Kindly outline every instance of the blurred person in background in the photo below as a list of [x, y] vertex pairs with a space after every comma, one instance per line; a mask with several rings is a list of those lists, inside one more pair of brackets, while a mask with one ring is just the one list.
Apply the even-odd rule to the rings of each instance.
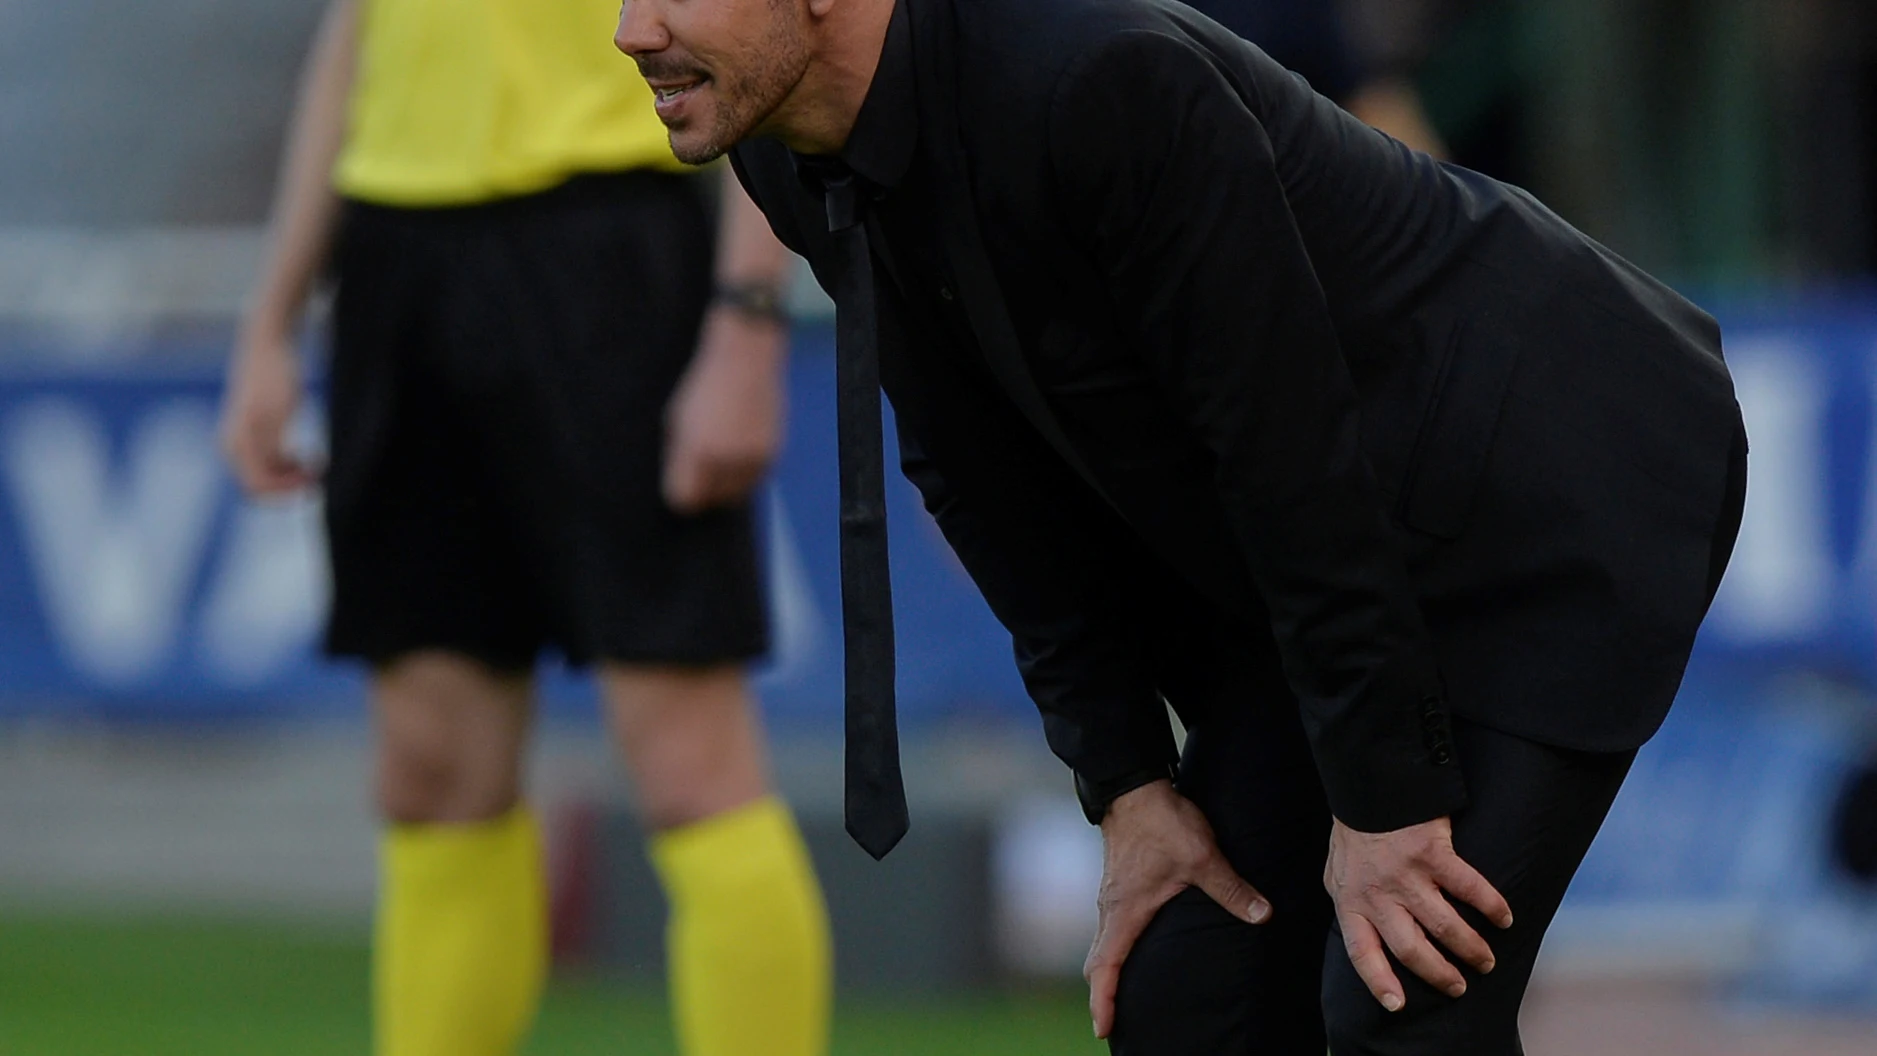
[[788, 257], [731, 180], [714, 265], [706, 186], [672, 157], [642, 77], [609, 46], [613, 0], [333, 0], [313, 49], [272, 217], [272, 245], [229, 372], [223, 442], [243, 485], [257, 497], [304, 489], [322, 475], [289, 446], [289, 427], [304, 394], [294, 341], [309, 293], [330, 257], [337, 273], [325, 502], [334, 591], [327, 650], [369, 663], [384, 834], [374, 973], [375, 1046], [383, 1056], [498, 1056], [515, 1050], [534, 1018], [548, 965], [548, 928], [540, 830], [519, 793], [537, 654], [553, 646], [577, 663], [597, 663], [610, 724], [627, 762], [671, 912], [668, 945], [676, 1033], [690, 1056], [810, 1056], [825, 1049], [832, 964], [822, 897], [792, 815], [770, 789], [763, 737], [742, 667], [766, 648], [767, 630], [749, 498], [779, 445], [786, 329], [780, 301]]
[[1406, 77], [1377, 64], [1359, 47], [1350, 30], [1352, 15], [1369, 13], [1347, 11], [1345, 0], [1192, 0], [1190, 5], [1239, 36], [1256, 44], [1281, 65], [1304, 77], [1315, 91], [1340, 103], [1355, 116], [1409, 146], [1441, 158], [1446, 152], [1439, 136], [1427, 120], [1415, 85]]
[[1355, 52], [1382, 81], [1412, 85], [1453, 161], [1467, 168], [1529, 189], [1571, 222], [1645, 268], [1681, 282], [1724, 288], [1748, 281], [1869, 274], [1877, 261], [1877, 6], [1862, 0], [1494, 0], [1346, 0]]

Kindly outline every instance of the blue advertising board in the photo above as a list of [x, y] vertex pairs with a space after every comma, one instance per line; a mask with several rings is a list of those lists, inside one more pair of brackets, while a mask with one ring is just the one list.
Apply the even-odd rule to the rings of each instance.
[[[0, 715], [63, 714], [162, 720], [298, 717], [357, 708], [357, 674], [317, 656], [326, 587], [316, 496], [263, 505], [242, 501], [218, 459], [214, 435], [219, 379], [212, 367], [180, 368], [165, 363], [213, 361], [199, 351], [192, 357], [150, 355], [105, 369], [23, 366], [0, 372]], [[1806, 665], [1877, 677], [1877, 431], [1877, 299], [1844, 299], [1742, 309], [1728, 314], [1728, 348], [1752, 440], [1750, 500], [1738, 552], [1697, 654], [1697, 669], [1747, 664], [1752, 671]], [[840, 683], [832, 376], [828, 331], [801, 331], [791, 370], [790, 442], [762, 502], [777, 645], [760, 682], [766, 707], [782, 723], [837, 724]], [[1022, 718], [1027, 712], [1007, 642], [906, 483], [894, 474], [889, 487], [903, 702], [909, 724], [976, 715]], [[556, 677], [550, 696], [565, 702], [581, 695]]]
[[[187, 722], [304, 717], [357, 711], [358, 671], [322, 660], [318, 647], [328, 591], [316, 494], [267, 503], [244, 502], [220, 461], [215, 436], [220, 381], [209, 356], [182, 350], [100, 368], [27, 366], [0, 373], [0, 713]], [[757, 682], [771, 719], [838, 727], [840, 711], [836, 473], [830, 334], [815, 328], [798, 335], [790, 379], [790, 434], [785, 454], [760, 500], [776, 645]], [[1021, 715], [1025, 707], [1007, 642], [904, 480], [893, 474], [888, 485], [904, 711], [909, 723], [987, 712]], [[549, 702], [572, 715], [591, 697], [583, 682], [560, 672], [547, 678]]]
[[[1579, 878], [1549, 948], [1611, 950], [1623, 936], [1656, 953], [1694, 935], [1694, 956], [1756, 966], [1763, 991], [1877, 999], [1877, 907], [1848, 893], [1825, 866], [1823, 821], [1838, 777], [1862, 748], [1847, 712], [1867, 708], [1877, 671], [1877, 296], [1737, 306], [1724, 314], [1729, 356], [1752, 442], [1748, 507], [1733, 565], [1698, 645], [1683, 699], [1638, 762]], [[30, 366], [0, 343], [0, 716], [193, 724], [254, 723], [360, 714], [360, 673], [318, 656], [327, 588], [316, 495], [266, 505], [242, 501], [215, 451], [218, 377], [208, 348], [149, 355], [104, 369]], [[823, 328], [798, 333], [790, 374], [790, 442], [760, 501], [776, 643], [757, 683], [772, 724], [831, 734], [841, 728], [836, 469], [830, 336]], [[888, 479], [903, 722], [911, 732], [948, 722], [1034, 723], [1003, 634], [902, 478]], [[558, 670], [546, 680], [549, 705], [562, 717], [591, 717], [591, 686]], [[1792, 680], [1793, 672], [1822, 672], [1834, 679]], [[1075, 840], [1093, 838], [1071, 815]]]
[[1740, 540], [1721, 593], [1703, 636], [1699, 656], [1775, 667], [1816, 666], [1877, 680], [1877, 523], [1877, 299], [1807, 300], [1745, 308], [1725, 315], [1727, 353], [1750, 436], [1749, 497]]

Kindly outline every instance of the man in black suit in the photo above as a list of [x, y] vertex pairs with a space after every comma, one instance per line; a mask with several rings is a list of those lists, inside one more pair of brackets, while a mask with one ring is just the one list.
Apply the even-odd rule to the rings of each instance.
[[[1168, 0], [627, 0], [617, 40], [651, 82], [678, 156], [700, 162], [726, 152], [779, 236], [808, 259], [837, 300], [851, 832], [879, 855], [905, 830], [891, 720], [890, 608], [886, 608], [875, 373], [895, 404], [903, 466], [1014, 641], [1024, 679], [1107, 847], [1100, 932], [1088, 966], [1095, 1026], [1117, 1053], [1322, 1053], [1326, 1035], [1336, 1054], [1516, 1054], [1517, 1012], [1541, 937], [1635, 753], [1662, 720], [1731, 548], [1744, 489], [1744, 434], [1712, 320], [1512, 188], [1435, 162], [1359, 124], [1237, 37]], [[1177, 710], [1190, 734], [1178, 761], [1163, 706]]]

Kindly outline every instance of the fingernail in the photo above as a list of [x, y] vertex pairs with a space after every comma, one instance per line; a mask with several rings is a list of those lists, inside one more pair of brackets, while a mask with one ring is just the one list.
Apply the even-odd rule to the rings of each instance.
[[1448, 997], [1456, 999], [1461, 997], [1465, 994], [1467, 987], [1463, 982], [1449, 987], [1447, 991]]
[[1382, 1000], [1383, 1006], [1390, 1012], [1396, 1012], [1400, 1011], [1404, 1004], [1403, 998], [1395, 993], [1385, 994]]
[[1254, 924], [1260, 924], [1266, 921], [1271, 915], [1272, 910], [1269, 903], [1261, 899], [1252, 902], [1249, 908], [1248, 915], [1249, 921]]
[[1094, 1035], [1098, 1040], [1101, 1036], [1099, 1026], [1092, 1021], [1091, 1022], [1091, 1027]]
[[1499, 921], [1499, 926], [1503, 929], [1513, 927], [1514, 919], [1512, 915], [1508, 913]]
[[1496, 961], [1488, 960], [1480, 970], [1482, 975], [1491, 973], [1496, 966]]

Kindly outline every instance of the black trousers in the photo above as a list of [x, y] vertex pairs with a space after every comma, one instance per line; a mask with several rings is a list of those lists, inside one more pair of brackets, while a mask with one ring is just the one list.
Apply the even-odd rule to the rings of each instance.
[[1154, 919], [1124, 965], [1111, 1051], [1118, 1056], [1321, 1056], [1327, 1046], [1335, 1056], [1519, 1056], [1518, 1014], [1542, 938], [1625, 776], [1636, 753], [1587, 753], [1549, 747], [1456, 719], [1455, 748], [1473, 799], [1454, 820], [1456, 850], [1504, 895], [1514, 910], [1515, 926], [1502, 932], [1469, 908], [1461, 913], [1493, 948], [1498, 964], [1489, 976], [1481, 977], [1456, 960], [1469, 982], [1466, 996], [1452, 1000], [1394, 962], [1408, 1001], [1403, 1012], [1388, 1014], [1371, 995], [1349, 962], [1322, 882], [1330, 820], [1295, 707], [1283, 695], [1268, 695], [1268, 706], [1203, 702], [1188, 715], [1189, 733], [1179, 773], [1179, 789], [1205, 811], [1229, 860], [1274, 906], [1274, 918], [1257, 928], [1235, 919], [1195, 888], [1178, 895]]
[[[1274, 904], [1274, 916], [1262, 927], [1243, 924], [1195, 889], [1171, 900], [1150, 924], [1123, 966], [1111, 1052], [1119, 1056], [1323, 1056], [1326, 1046], [1333, 1056], [1523, 1056], [1517, 1018], [1542, 939], [1635, 758], [1635, 751], [1592, 753], [1547, 746], [1455, 717], [1453, 745], [1469, 789], [1470, 804], [1453, 818], [1455, 850], [1508, 899], [1516, 924], [1503, 932], [1463, 905], [1460, 914], [1488, 941], [1496, 957], [1495, 971], [1483, 978], [1452, 956], [1469, 984], [1464, 997], [1449, 999], [1390, 958], [1407, 996], [1403, 1012], [1386, 1013], [1352, 969], [1322, 881], [1331, 821], [1299, 715], [1270, 637], [1224, 625], [1195, 592], [1166, 575], [1141, 572], [1131, 585], [1141, 612], [1163, 692], [1189, 730], [1177, 784], [1207, 815], [1227, 859]], [[1735, 437], [1728, 488], [1716, 523], [1707, 584], [1711, 603], [1734, 547], [1745, 496], [1747, 443], [1743, 431]]]

